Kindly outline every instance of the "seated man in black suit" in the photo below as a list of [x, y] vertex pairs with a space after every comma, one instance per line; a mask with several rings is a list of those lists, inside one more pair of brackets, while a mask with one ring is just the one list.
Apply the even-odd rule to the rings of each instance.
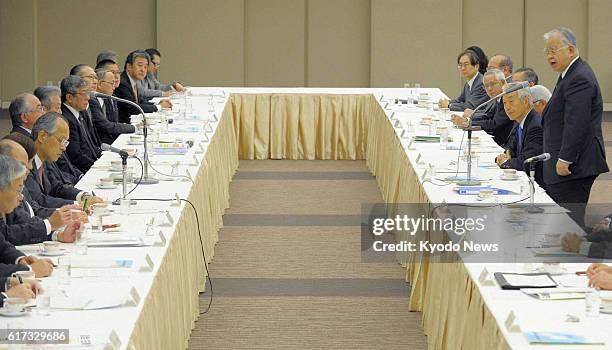
[[524, 67], [516, 70], [512, 76], [512, 81], [515, 82], [521, 82], [526, 81], [528, 82], [530, 87], [536, 86], [539, 82], [539, 78], [535, 71], [532, 68]]
[[[541, 124], [541, 118], [539, 114], [533, 110], [532, 106], [531, 97], [529, 90], [525, 88], [504, 96], [504, 108], [509, 118], [514, 121], [514, 127], [510, 137], [506, 146], [506, 152], [497, 156], [496, 161], [500, 168], [505, 169], [515, 169], [520, 171], [524, 171], [524, 160], [541, 154], [543, 149], [543, 134]], [[535, 171], [535, 178], [539, 185], [543, 186], [541, 163], [537, 163]], [[515, 86], [519, 83], [511, 83], [506, 85], [506, 90]]]
[[[5, 222], [5, 215], [11, 212], [18, 206], [21, 199], [21, 190], [27, 171], [26, 167], [14, 159], [0, 155], [0, 169], [4, 169], [0, 174], [0, 221]], [[18, 250], [10, 243], [5, 240], [4, 235], [0, 235], [0, 276], [6, 277], [17, 271], [24, 271], [31, 270], [35, 272], [36, 277], [46, 277], [52, 274], [53, 268], [53, 262], [49, 259], [39, 259], [33, 256], [27, 256], [22, 252]]]
[[[137, 82], [141, 80], [145, 79], [150, 59], [149, 55], [145, 51], [137, 50], [132, 52], [127, 56], [123, 72], [121, 74], [121, 80], [120, 84], [115, 90], [115, 96], [137, 103], [145, 113], [150, 113], [155, 112], [163, 108], [171, 108], [173, 104], [168, 100], [161, 100], [158, 105], [148, 102], [138, 95], [138, 87]], [[118, 103], [119, 122], [131, 124], [131, 115], [140, 114], [138, 108], [126, 103]]]
[[563, 250], [580, 254], [591, 258], [606, 259], [612, 258], [612, 215], [611, 213], [590, 229], [586, 227], [585, 231], [589, 234], [585, 236], [579, 236], [573, 233], [566, 234], [563, 238], [562, 243]]
[[495, 69], [500, 70], [503, 74], [506, 82], [510, 82], [514, 81], [513, 78], [513, 63], [510, 57], [506, 55], [502, 54], [496, 54], [490, 58], [487, 66], [487, 70], [491, 69]]
[[13, 128], [11, 132], [18, 132], [29, 135], [34, 124], [43, 113], [44, 109], [41, 103], [37, 97], [29, 93], [20, 93], [10, 102], [9, 111]]
[[121, 72], [115, 60], [108, 59], [104, 59], [104, 60], [97, 62], [96, 66], [95, 68], [96, 72], [101, 69], [104, 70], [112, 72], [114, 78], [115, 84], [113, 88], [113, 90], [117, 88], [119, 86], [121, 78]]
[[541, 85], [536, 85], [531, 87], [530, 88], [530, 92], [532, 96], [532, 100], [534, 105], [534, 110], [541, 114], [545, 108], [552, 95], [552, 93], [545, 86]]
[[[89, 105], [92, 115], [94, 124], [103, 143], [112, 144], [120, 134], [135, 133], [136, 127], [130, 124], [120, 123], [116, 101], [110, 99], [94, 98], [89, 99]], [[104, 94], [111, 95], [113, 94], [115, 83], [114, 76], [112, 72], [101, 69], [96, 72], [98, 77], [97, 84], [97, 91]]]
[[[481, 126], [482, 129], [493, 136], [497, 144], [504, 147], [514, 123], [508, 117], [504, 109], [503, 98], [499, 98], [497, 101], [489, 103], [483, 111], [478, 110], [475, 114], [472, 109], [465, 109], [463, 116], [453, 114], [451, 119], [454, 124], [463, 127], [467, 127], [469, 123], [469, 118], [472, 118], [474, 126]], [[502, 72], [498, 69], [492, 68], [485, 73], [483, 80], [487, 95], [491, 98], [502, 93], [505, 82], [505, 78]]]
[[[45, 113], [50, 112], [62, 113], [61, 106], [61, 91], [59, 87], [53, 86], [40, 86], [34, 90], [34, 94], [40, 101], [43, 107]], [[83, 173], [70, 162], [65, 152], [60, 157], [56, 163], [60, 169], [71, 183], [76, 185], [83, 175]], [[30, 138], [30, 132], [26, 135]]]
[[87, 118], [84, 111], [86, 110], [89, 102], [88, 88], [87, 84], [82, 78], [72, 75], [63, 79], [61, 83], [62, 99], [62, 114], [69, 124], [69, 143], [66, 150], [69, 159], [80, 171], [86, 172], [101, 155], [101, 150], [94, 142], [88, 130], [88, 125]]
[[36, 149], [37, 154], [34, 161], [33, 168], [28, 177], [26, 184], [28, 190], [32, 196], [39, 204], [49, 207], [60, 207], [68, 204], [72, 204], [76, 201], [81, 202], [88, 198], [90, 204], [103, 202], [103, 198], [95, 197], [84, 191], [79, 190], [63, 178], [62, 172], [60, 171], [55, 162], [64, 150], [69, 142], [69, 127], [67, 122], [61, 115], [54, 112], [49, 112], [42, 116], [33, 127], [32, 134]]
[[[69, 74], [77, 76], [81, 78], [86, 82], [87, 86], [87, 93], [90, 94], [96, 91], [97, 85], [98, 85], [97, 76], [93, 68], [85, 64], [78, 64], [71, 68]], [[83, 110], [82, 117], [87, 126], [89, 134], [95, 146], [100, 147], [101, 141], [98, 131], [95, 126], [92, 114], [89, 105]]]
[[[71, 225], [72, 219], [70, 210], [78, 207], [74, 206], [68, 206], [53, 211], [50, 217], [43, 219], [34, 215], [34, 210], [24, 198], [14, 210], [5, 216], [5, 222], [0, 222], [0, 234], [4, 235], [6, 240], [15, 245], [31, 244], [40, 243], [44, 241], [55, 240], [65, 242], [73, 242], [76, 237], [76, 230], [79, 225]], [[31, 169], [31, 163], [28, 158], [28, 154], [22, 146], [13, 140], [4, 139], [0, 141], [0, 155], [8, 156], [22, 163], [26, 168]], [[15, 134], [19, 136], [26, 137], [20, 134]], [[62, 229], [67, 225], [67, 229]], [[34, 147], [33, 142], [30, 146]]]
[[483, 76], [479, 71], [480, 63], [476, 53], [470, 50], [466, 50], [457, 57], [458, 68], [462, 78], [466, 79], [467, 81], [459, 97], [450, 101], [442, 98], [438, 103], [440, 108], [448, 108], [453, 111], [463, 111], [466, 109], [473, 109], [487, 100], [487, 95], [484, 88], [482, 80]]

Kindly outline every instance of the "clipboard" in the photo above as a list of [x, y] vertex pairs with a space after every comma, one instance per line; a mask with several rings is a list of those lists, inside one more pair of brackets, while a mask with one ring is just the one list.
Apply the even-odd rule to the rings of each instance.
[[[494, 276], [501, 289], [506, 290], [519, 290], [523, 288], [555, 288], [558, 286], [557, 282], [553, 279], [549, 273], [513, 273], [495, 272]], [[527, 280], [526, 283], [512, 283], [515, 278], [513, 278], [514, 276], [518, 277], [522, 277], [526, 280], [533, 279], [533, 283], [530, 284]]]

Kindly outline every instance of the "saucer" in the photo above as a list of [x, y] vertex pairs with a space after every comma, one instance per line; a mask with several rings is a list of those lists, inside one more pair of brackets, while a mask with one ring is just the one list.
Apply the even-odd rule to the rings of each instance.
[[129, 141], [125, 144], [130, 145], [143, 145], [144, 141]]
[[114, 184], [110, 185], [106, 185], [96, 184], [96, 187], [99, 189], [113, 189], [117, 188], [117, 185]]
[[500, 175], [499, 179], [506, 181], [514, 181], [519, 179], [520, 177], [517, 175], [509, 177], [508, 176]]
[[39, 254], [43, 256], [47, 256], [51, 257], [64, 255], [66, 252], [66, 250], [62, 248], [59, 249], [59, 250], [51, 252], [50, 252], [43, 251]]
[[24, 308], [23, 310], [14, 312], [10, 311], [9, 310], [4, 308], [0, 308], [0, 314], [1, 316], [10, 317], [19, 317], [24, 316], [28, 314], [28, 311]]

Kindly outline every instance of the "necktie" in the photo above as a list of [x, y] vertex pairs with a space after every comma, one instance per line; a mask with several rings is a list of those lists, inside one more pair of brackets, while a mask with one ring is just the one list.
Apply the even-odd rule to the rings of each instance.
[[523, 131], [523, 129], [519, 124], [518, 131], [518, 143], [517, 148], [519, 154], [522, 149]]
[[39, 168], [38, 166], [37, 173], [38, 171], [38, 178], [41, 186], [44, 190], [43, 173], [43, 164], [41, 164]]
[[137, 83], [135, 83], [133, 89], [135, 100], [136, 103], [138, 103], [138, 94]]
[[83, 124], [83, 115], [81, 112], [81, 118], [77, 119], [77, 121], [82, 137], [87, 145], [91, 152], [91, 153], [95, 155], [95, 149], [92, 141], [89, 134], [88, 135], [87, 129]]

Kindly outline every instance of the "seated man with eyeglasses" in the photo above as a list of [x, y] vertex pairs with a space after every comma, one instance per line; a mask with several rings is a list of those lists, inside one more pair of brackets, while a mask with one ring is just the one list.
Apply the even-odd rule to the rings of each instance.
[[61, 114], [50, 112], [42, 116], [33, 126], [32, 135], [36, 148], [36, 154], [32, 170], [28, 176], [26, 183], [27, 188], [33, 199], [42, 206], [58, 208], [68, 204], [72, 204], [76, 201], [83, 202], [88, 196], [90, 204], [103, 202], [102, 198], [94, 196], [76, 188], [67, 181], [55, 163], [59, 157], [69, 144], [69, 128], [68, 123]]

